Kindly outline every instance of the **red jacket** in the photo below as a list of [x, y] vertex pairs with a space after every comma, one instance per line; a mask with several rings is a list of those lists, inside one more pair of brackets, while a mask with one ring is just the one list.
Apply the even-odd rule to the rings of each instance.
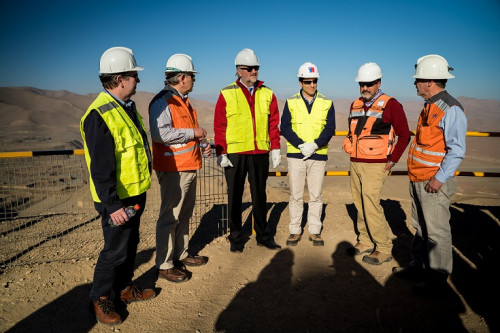
[[[221, 92], [216, 104], [214, 116], [214, 138], [217, 156], [218, 155], [227, 153], [226, 134], [227, 123], [226, 112], [226, 102]], [[280, 149], [280, 134], [278, 126], [279, 124], [279, 111], [276, 96], [273, 94], [270, 106], [269, 123], [269, 136], [271, 149]], [[246, 97], [252, 113], [253, 125], [255, 127], [255, 112], [254, 105], [255, 101], [254, 99], [255, 93], [251, 96], [247, 88], [238, 79], [236, 82], [240, 87]], [[268, 151], [260, 150], [255, 146], [254, 150], [240, 153], [243, 154], [263, 154], [268, 153]], [[255, 89], [259, 89], [259, 87], [263, 85], [263, 81], [257, 81]], [[253, 132], [255, 133], [255, 128]]]

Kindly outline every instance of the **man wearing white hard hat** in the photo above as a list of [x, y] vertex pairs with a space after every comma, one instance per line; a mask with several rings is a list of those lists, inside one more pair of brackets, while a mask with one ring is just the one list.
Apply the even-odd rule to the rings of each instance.
[[301, 89], [298, 93], [287, 99], [281, 118], [281, 132], [287, 141], [287, 156], [289, 177], [290, 195], [289, 209], [290, 219], [289, 229], [290, 234], [287, 240], [287, 246], [296, 246], [302, 235], [302, 221], [304, 197], [303, 197], [306, 179], [309, 193], [308, 214], [307, 219], [309, 235], [309, 239], [314, 246], [323, 246], [324, 242], [321, 236], [322, 225], [321, 216], [323, 210], [322, 189], [328, 155], [328, 143], [335, 132], [335, 109], [332, 101], [317, 91], [318, 80], [320, 76], [317, 66], [307, 61], [299, 67], [297, 76]]
[[200, 142], [205, 139], [206, 130], [199, 127], [196, 111], [190, 103], [188, 95], [193, 89], [196, 74], [191, 57], [184, 54], [174, 54], [167, 61], [165, 73], [165, 88], [153, 98], [149, 106], [149, 115], [151, 135], [153, 142], [153, 168], [156, 172], [161, 191], [161, 206], [156, 228], [156, 264], [159, 278], [172, 282], [183, 282], [188, 280], [191, 274], [184, 266], [201, 266], [207, 262], [208, 258], [189, 252], [188, 246], [189, 238], [189, 221], [192, 215], [195, 204], [197, 176], [197, 172], [202, 166], [202, 151], [206, 156], [210, 156], [211, 146], [200, 147]]
[[390, 229], [380, 202], [381, 189], [391, 169], [399, 160], [410, 140], [410, 133], [405, 113], [402, 106], [396, 99], [385, 94], [380, 90], [381, 85], [382, 71], [376, 63], [370, 62], [362, 65], [359, 69], [355, 81], [359, 83], [361, 97], [357, 99], [351, 104], [348, 122], [349, 128], [348, 135], [344, 141], [344, 149], [350, 156], [350, 168], [351, 190], [353, 199], [357, 212], [356, 228], [358, 233], [357, 242], [349, 251], [353, 255], [365, 254], [361, 260], [367, 264], [378, 265], [392, 260], [392, 243]]
[[[140, 81], [137, 73], [145, 69], [137, 65], [132, 50], [124, 47], [113, 47], [104, 52], [100, 61], [100, 80], [104, 89], [89, 107], [79, 123], [84, 145], [85, 157], [89, 171], [91, 193], [97, 210], [102, 217], [101, 223], [104, 239], [104, 246], [96, 263], [90, 297], [97, 321], [104, 324], [115, 325], [120, 323], [124, 320], [115, 309], [115, 300], [127, 303], [147, 300], [156, 296], [153, 289], [140, 290], [132, 281], [139, 234], [140, 219], [145, 207], [146, 193], [151, 183], [151, 158], [147, 134], [141, 117], [137, 110], [134, 102], [130, 99], [136, 92], [136, 86]], [[140, 207], [134, 216], [130, 217], [124, 208], [137, 205]]]
[[277, 100], [272, 90], [264, 85], [258, 78], [260, 66], [257, 56], [251, 49], [240, 50], [235, 59], [237, 80], [221, 90], [215, 109], [214, 120], [214, 127], [216, 151], [219, 165], [224, 168], [228, 189], [228, 203], [230, 234], [228, 238], [231, 244], [230, 248], [231, 252], [243, 252], [245, 240], [242, 234], [242, 218], [241, 214], [242, 200], [246, 176], [248, 176], [252, 201], [252, 210], [256, 235], [257, 245], [266, 247], [270, 249], [280, 249], [279, 245], [274, 242], [274, 237], [268, 227], [267, 218], [267, 211], [266, 182], [268, 177], [270, 152], [274, 169], [281, 163], [279, 123], [279, 113]]
[[450, 223], [450, 199], [456, 189], [456, 180], [454, 175], [465, 155], [467, 122], [464, 110], [460, 103], [445, 90], [447, 80], [455, 77], [449, 72], [453, 70], [442, 56], [432, 54], [419, 58], [415, 67], [414, 82], [418, 95], [426, 100], [418, 121], [416, 135], [410, 147], [408, 158], [408, 170], [410, 181], [410, 194], [412, 198], [412, 224], [416, 231], [412, 244], [410, 265], [406, 267], [396, 267], [392, 270], [396, 276], [423, 279], [416, 287], [416, 291], [431, 292], [444, 290], [453, 265], [452, 239]]

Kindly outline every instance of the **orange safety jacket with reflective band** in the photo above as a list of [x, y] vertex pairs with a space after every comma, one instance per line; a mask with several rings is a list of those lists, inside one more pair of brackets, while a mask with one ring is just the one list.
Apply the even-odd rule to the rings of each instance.
[[[176, 172], [197, 170], [202, 167], [202, 157], [198, 140], [193, 140], [183, 144], [173, 144], [153, 142], [153, 169], [157, 171]], [[197, 119], [197, 114], [195, 110], [189, 102], [188, 98], [184, 101], [179, 96], [163, 91], [153, 99], [152, 104], [156, 98], [166, 98], [171, 112], [172, 128], [195, 128], [199, 127]]]
[[446, 145], [443, 131], [439, 125], [446, 112], [451, 107], [444, 101], [440, 99], [432, 103], [426, 103], [421, 113], [418, 121], [416, 135], [410, 147], [408, 157], [408, 172], [410, 180], [414, 182], [420, 182], [428, 180], [437, 173], [446, 154]]
[[389, 159], [394, 148], [394, 130], [391, 124], [384, 123], [382, 117], [387, 103], [392, 97], [382, 94], [371, 106], [367, 111], [364, 111], [364, 100], [360, 98], [354, 101], [349, 116], [349, 132], [344, 141], [344, 149], [352, 158], [361, 159], [378, 159], [376, 160]]

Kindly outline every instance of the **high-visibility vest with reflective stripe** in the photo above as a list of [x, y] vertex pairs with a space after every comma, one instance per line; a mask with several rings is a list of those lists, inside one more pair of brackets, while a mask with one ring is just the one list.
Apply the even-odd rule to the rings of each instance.
[[[450, 107], [449, 103], [459, 103], [448, 94], [445, 94], [444, 99], [439, 99], [432, 103], [426, 103], [421, 113], [418, 121], [416, 135], [410, 147], [408, 155], [408, 172], [410, 180], [414, 182], [420, 182], [428, 180], [437, 173], [446, 154], [446, 147], [444, 133], [439, 124], [442, 119]], [[460, 104], [460, 108], [463, 109]]]
[[367, 159], [388, 159], [391, 155], [394, 148], [394, 130], [391, 124], [385, 123], [382, 118], [387, 103], [392, 97], [382, 94], [370, 107], [367, 111], [364, 111], [364, 100], [360, 98], [354, 101], [349, 116], [349, 133], [344, 142], [344, 149], [352, 158]]
[[[192, 140], [186, 143], [180, 144], [157, 143], [153, 140], [153, 169], [157, 171], [176, 172], [197, 170], [202, 167], [202, 159], [199, 142], [198, 140]], [[188, 97], [184, 102], [181, 97], [164, 90], [152, 100], [151, 104], [158, 98], [165, 98], [171, 111], [172, 128], [195, 128], [199, 127], [197, 119], [197, 114], [195, 110], [189, 102]]]
[[[331, 107], [333, 102], [321, 94], [317, 93], [310, 114], [300, 93], [298, 93], [286, 100], [291, 116], [291, 126], [294, 133], [305, 142], [312, 142], [319, 137], [325, 126], [328, 113]], [[300, 150], [288, 142], [287, 143], [287, 153], [300, 153]], [[328, 144], [320, 148], [314, 153], [318, 154], [327, 155], [328, 151]]]
[[[105, 122], [114, 140], [115, 145], [116, 177], [117, 182], [116, 191], [119, 198], [122, 199], [138, 195], [143, 193], [151, 186], [151, 177], [148, 164], [149, 164], [142, 135], [121, 105], [115, 101], [113, 97], [103, 91], [89, 107], [80, 122], [80, 129], [84, 144], [84, 149], [86, 161], [90, 176], [90, 188], [93, 200], [96, 202], [101, 202], [96, 190], [93, 180], [90, 168], [91, 160], [86, 142], [84, 127], [84, 122], [86, 118], [92, 110], [97, 110]], [[144, 131], [145, 129], [142, 118], [137, 111], [138, 119]]]
[[255, 117], [252, 117], [252, 113], [246, 97], [240, 87], [235, 82], [220, 90], [224, 97], [226, 104], [226, 112], [227, 124], [226, 133], [227, 153], [237, 153], [255, 150], [257, 149], [270, 151], [269, 127], [270, 105], [272, 101], [273, 91], [265, 86], [256, 87], [254, 99], [255, 101], [254, 109]]

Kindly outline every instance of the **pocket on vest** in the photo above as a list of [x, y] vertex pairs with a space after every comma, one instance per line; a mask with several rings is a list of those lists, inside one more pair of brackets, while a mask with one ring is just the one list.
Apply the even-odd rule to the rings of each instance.
[[358, 144], [358, 148], [360, 153], [364, 155], [370, 156], [375, 155], [379, 155], [383, 154], [387, 152], [387, 145], [386, 140], [379, 136], [366, 136], [359, 139]]

